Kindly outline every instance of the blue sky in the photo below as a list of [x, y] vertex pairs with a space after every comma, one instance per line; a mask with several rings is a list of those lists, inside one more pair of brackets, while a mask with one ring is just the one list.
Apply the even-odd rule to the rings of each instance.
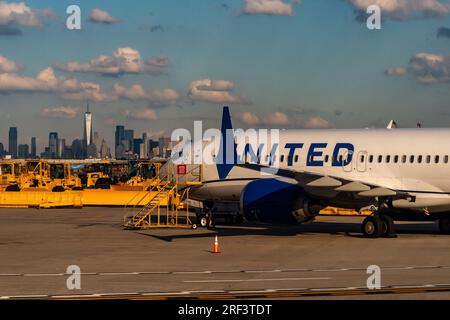
[[[67, 97], [67, 89], [15, 89], [0, 83], [0, 141], [6, 144], [8, 126], [19, 126], [19, 143], [29, 143], [30, 136], [38, 136], [39, 148], [48, 143], [48, 131], [57, 131], [69, 141], [82, 135], [82, 111], [88, 98], [94, 114], [94, 129], [112, 145], [115, 124], [124, 124], [139, 133], [169, 134], [175, 127], [191, 127], [194, 119], [204, 120], [206, 127], [218, 126], [221, 105], [230, 105], [236, 126], [307, 127], [354, 127], [383, 126], [393, 117], [402, 126], [414, 126], [418, 120], [426, 126], [447, 126], [450, 121], [450, 95], [448, 75], [450, 71], [450, 37], [437, 37], [438, 28], [450, 28], [450, 16], [445, 9], [448, 1], [433, 1], [444, 6], [441, 11], [422, 16], [429, 8], [415, 7], [415, 12], [399, 7], [396, 12], [383, 12], [382, 30], [372, 31], [354, 18], [364, 0], [306, 0], [296, 3], [283, 0], [292, 10], [291, 14], [269, 14], [265, 12], [244, 12], [252, 0], [201, 0], [121, 1], [39, 1], [25, 1], [27, 7], [35, 11], [42, 25], [26, 25], [25, 21], [2, 21], [0, 5], [0, 26], [21, 30], [19, 35], [0, 35], [0, 55], [22, 67], [13, 71], [22, 77], [35, 78], [38, 72], [51, 66], [56, 77], [99, 85], [104, 95], [93, 100], [86, 92], [77, 92], [77, 96]], [[110, 75], [93, 71], [86, 64], [100, 55], [111, 56], [120, 48], [130, 48], [139, 53], [143, 62], [153, 58], [165, 58], [159, 72], [126, 72]], [[82, 31], [70, 31], [65, 28], [66, 7], [71, 4], [80, 5], [82, 17]], [[143, 97], [118, 95], [112, 91], [115, 84], [128, 89], [133, 85], [141, 86], [147, 94]], [[92, 9], [99, 9], [119, 20], [112, 23], [88, 22]], [[84, 71], [68, 71], [67, 62], [84, 64]], [[395, 76], [387, 76], [384, 71], [396, 67], [401, 71]], [[161, 97], [165, 88], [177, 94], [176, 98]], [[51, 9], [52, 15], [44, 14], [41, 9]], [[431, 55], [443, 58], [432, 63]], [[425, 52], [427, 56], [415, 56]]]

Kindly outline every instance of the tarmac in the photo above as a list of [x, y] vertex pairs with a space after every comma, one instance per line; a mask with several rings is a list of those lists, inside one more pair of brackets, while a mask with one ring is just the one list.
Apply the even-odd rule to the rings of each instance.
[[[281, 227], [243, 224], [239, 226], [218, 225], [216, 229], [174, 229], [122, 230], [124, 209], [95, 207], [79, 209], [0, 209], [0, 299], [98, 299], [127, 298], [136, 299], [207, 298], [357, 299], [450, 299], [450, 235], [440, 235], [436, 224], [428, 222], [396, 222], [398, 238], [365, 239], [360, 232], [361, 217], [346, 217], [326, 216], [318, 217], [315, 222], [306, 225]], [[372, 265], [380, 266], [382, 286], [378, 289], [367, 289], [367, 268]], [[73, 265], [79, 266], [81, 289], [69, 290], [67, 268]], [[215, 234], [219, 237], [220, 254], [212, 254]]]

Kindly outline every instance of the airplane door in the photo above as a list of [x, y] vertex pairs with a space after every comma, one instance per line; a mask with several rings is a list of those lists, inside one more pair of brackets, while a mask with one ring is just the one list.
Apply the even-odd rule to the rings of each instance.
[[356, 168], [358, 172], [365, 172], [367, 169], [367, 161], [368, 155], [367, 151], [360, 151], [358, 154], [356, 161]]

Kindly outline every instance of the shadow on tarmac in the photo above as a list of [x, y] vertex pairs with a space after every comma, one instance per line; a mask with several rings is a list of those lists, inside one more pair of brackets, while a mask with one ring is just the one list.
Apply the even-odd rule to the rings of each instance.
[[[361, 229], [361, 223], [357, 223], [347, 222], [343, 223], [337, 222], [314, 222], [303, 225], [295, 226], [275, 226], [248, 224], [247, 223], [237, 226], [230, 226], [220, 225], [213, 229], [202, 229], [209, 232], [199, 232], [196, 230], [191, 230], [187, 233], [183, 229], [183, 234], [171, 235], [152, 234], [150, 230], [144, 231], [136, 231], [137, 234], [154, 238], [168, 242], [179, 239], [211, 238], [213, 236], [218, 235], [221, 237], [228, 237], [249, 235], [264, 236], [295, 236], [299, 235], [306, 236], [314, 236], [320, 234], [337, 235], [341, 235], [358, 238], [364, 238]], [[407, 223], [396, 222], [396, 228], [397, 234], [425, 235], [448, 236], [439, 233], [437, 225], [433, 223]]]

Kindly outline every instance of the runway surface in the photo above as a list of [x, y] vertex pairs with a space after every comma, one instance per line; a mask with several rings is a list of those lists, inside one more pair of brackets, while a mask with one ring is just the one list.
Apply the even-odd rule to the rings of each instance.
[[[44, 210], [32, 209], [0, 209], [0, 299], [28, 298], [33, 299], [106, 299], [116, 298], [139, 299], [169, 299], [173, 298], [212, 299], [252, 298], [359, 299], [419, 299], [450, 298], [450, 236], [440, 235], [435, 223], [395, 223], [400, 237], [393, 239], [364, 239], [360, 233], [361, 217], [319, 217], [315, 223], [296, 227], [238, 226], [218, 226], [217, 230], [161, 229], [126, 231], [121, 228], [124, 209], [102, 208]], [[367, 268], [370, 264], [381, 267], [381, 289], [367, 290]], [[66, 271], [71, 264], [81, 268], [81, 290], [68, 290], [66, 283], [69, 276]], [[211, 254], [215, 234], [219, 236], [220, 254]]]

